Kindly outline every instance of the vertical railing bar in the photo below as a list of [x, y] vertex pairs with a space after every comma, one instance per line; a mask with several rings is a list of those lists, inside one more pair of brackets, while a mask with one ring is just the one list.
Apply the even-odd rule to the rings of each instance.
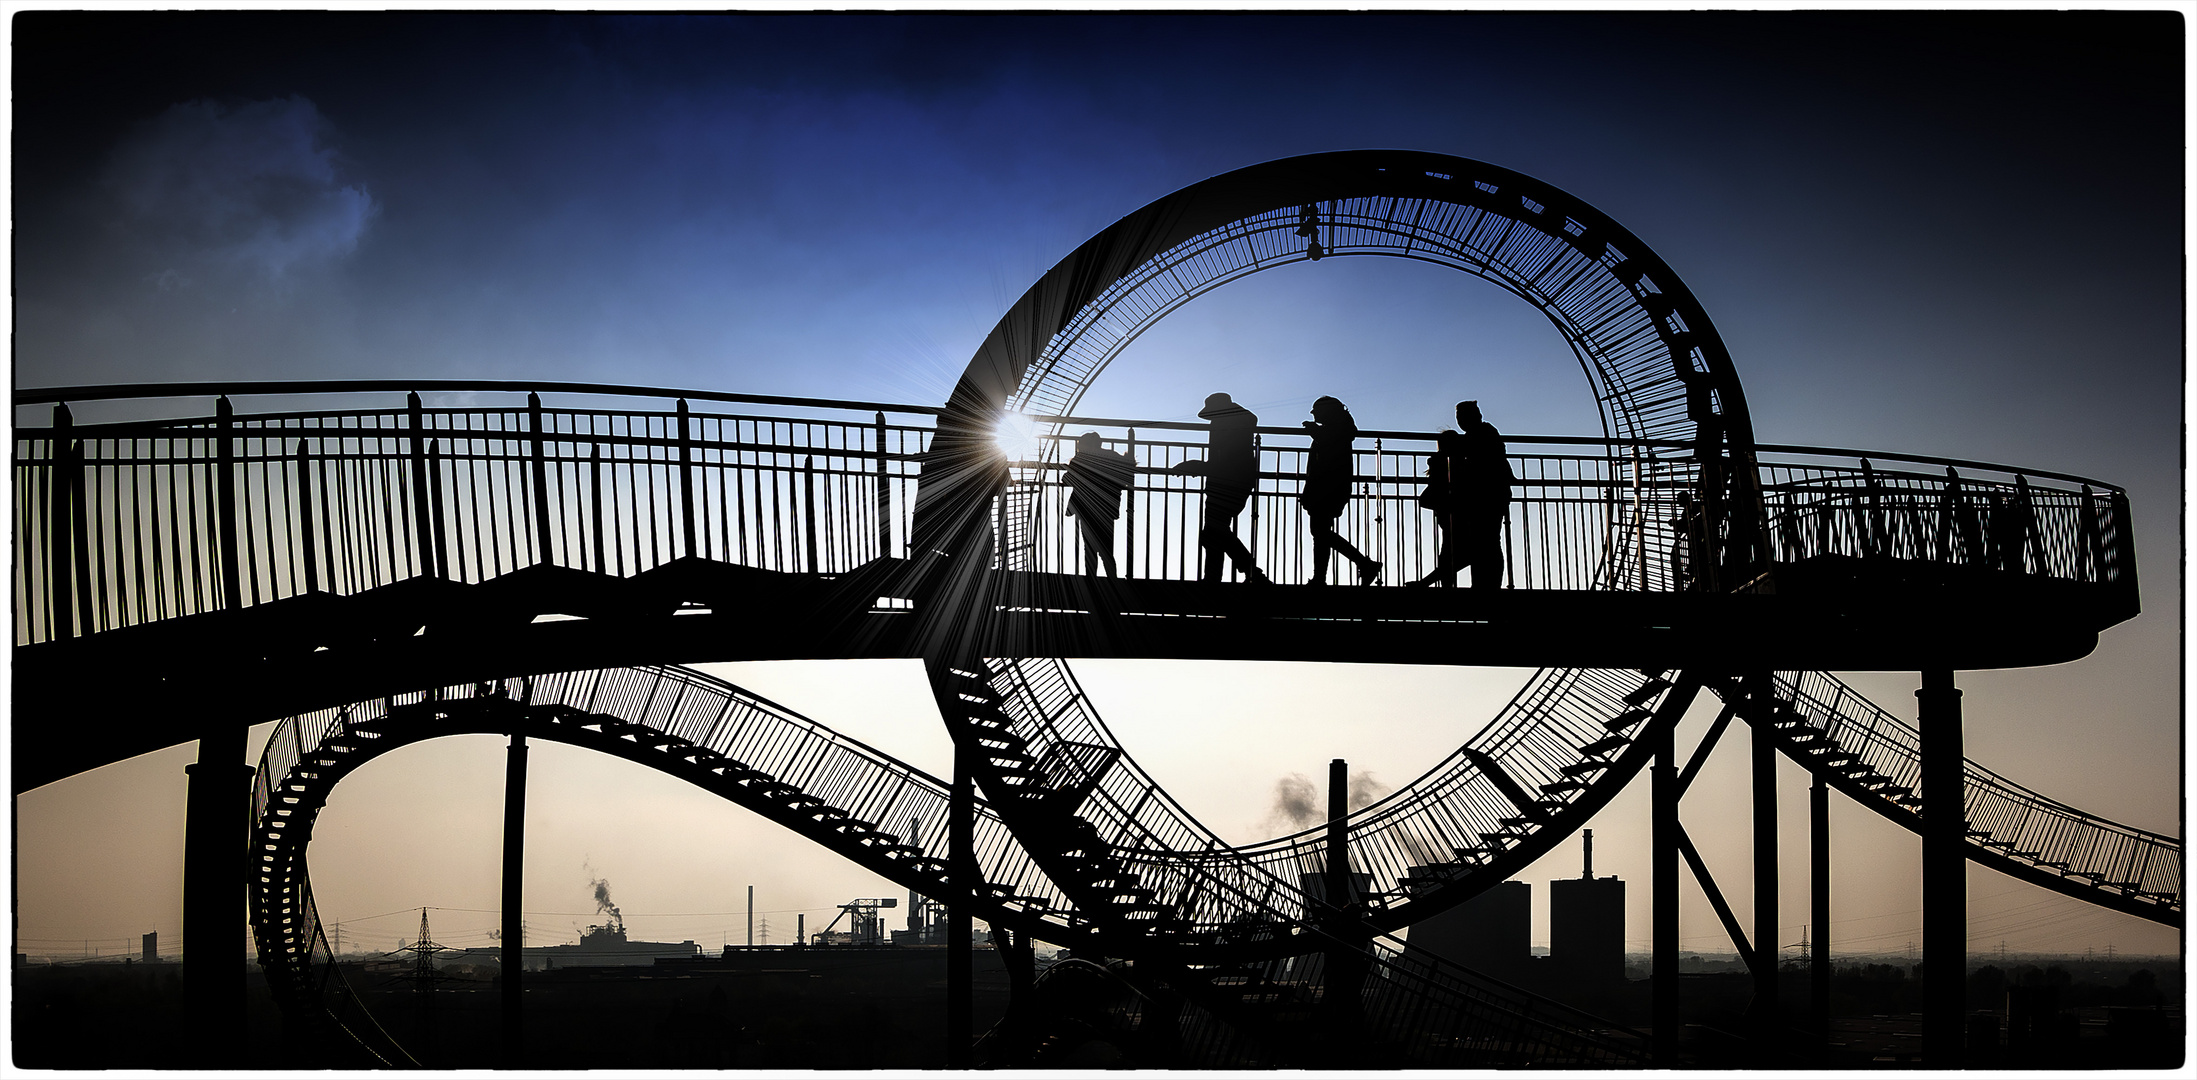
[[302, 564], [305, 594], [313, 594], [319, 591], [318, 571], [314, 561], [312, 492], [311, 461], [307, 455], [306, 440], [302, 437], [297, 440], [295, 451], [296, 470], [298, 477], [296, 497], [299, 517], [299, 533], [302, 551]]
[[875, 523], [878, 557], [883, 558], [892, 556], [891, 502], [888, 473], [886, 420], [881, 410], [875, 413], [876, 485], [873, 503], [875, 510]]
[[138, 450], [139, 440], [133, 437], [127, 440], [129, 469], [128, 476], [132, 562], [131, 587], [128, 592], [129, 608], [135, 611], [135, 620], [127, 620], [132, 624], [149, 622], [152, 618], [147, 605], [148, 581], [144, 556], [144, 537], [146, 522], [139, 493], [142, 462]]
[[233, 408], [225, 394], [216, 401], [217, 439], [215, 494], [217, 501], [217, 521], [222, 594], [225, 609], [234, 610], [242, 606], [241, 582], [238, 578], [238, 562], [234, 481]]
[[531, 490], [534, 526], [534, 537], [537, 548], [534, 560], [535, 564], [548, 564], [554, 562], [545, 459], [545, 434], [542, 424], [542, 411], [538, 393], [530, 392], [527, 397], [531, 458]]
[[[565, 565], [575, 561], [572, 518], [576, 511], [571, 506], [568, 488], [576, 484], [576, 454], [577, 442], [576, 437], [569, 442], [574, 448], [572, 479], [568, 485], [567, 459], [559, 456], [553, 475], [555, 495], [552, 501], [555, 511], [557, 548], [564, 553]], [[566, 431], [559, 428], [559, 414], [553, 413], [551, 417], [552, 434], [577, 434], [577, 418], [575, 414], [562, 414], [571, 429]], [[558, 440], [551, 450], [552, 455], [561, 454], [561, 447], [567, 444], [567, 440]]]
[[[607, 527], [603, 517], [601, 442], [590, 442], [589, 462], [592, 534], [592, 544], [595, 573], [605, 574], [604, 537]], [[594, 417], [590, 416], [590, 434], [593, 435]]]
[[377, 585], [398, 580], [400, 549], [408, 556], [410, 552], [398, 543], [396, 536], [411, 533], [408, 520], [404, 520], [411, 510], [410, 505], [395, 489], [399, 487], [402, 468], [396, 462], [391, 439], [385, 432], [394, 428], [394, 423], [383, 423], [383, 418], [377, 416], [373, 471], [381, 502], [387, 573], [376, 580]]
[[[248, 603], [256, 605], [261, 602], [261, 568], [265, 564], [268, 598], [273, 599], [274, 590], [271, 545], [263, 549], [263, 542], [272, 545], [273, 535], [261, 536], [261, 530], [271, 527], [264, 515], [254, 515], [254, 475], [258, 472], [260, 497], [265, 500], [264, 436], [255, 437], [242, 432], [238, 436], [240, 457], [237, 463], [242, 489], [239, 494], [240, 532], [240, 550], [243, 562], [242, 579]], [[104, 551], [104, 541], [97, 545]]]
[[816, 531], [814, 457], [812, 453], [804, 457], [801, 472], [803, 488], [803, 533], [805, 562], [804, 571], [811, 574], [821, 573], [822, 568], [819, 564]]
[[[611, 527], [612, 551], [616, 567], [616, 577], [625, 577], [623, 546], [623, 532], [617, 523], [623, 518], [618, 501], [618, 486], [617, 443], [611, 446], [610, 478], [612, 490], [610, 504], [613, 520]], [[630, 435], [630, 417], [605, 416], [612, 435], [617, 435], [617, 421], [623, 419], [626, 427], [626, 434]], [[630, 445], [627, 452], [630, 458]]]
[[407, 392], [407, 411], [411, 436], [410, 468], [412, 500], [420, 509], [414, 520], [419, 563], [426, 576], [447, 578], [447, 567], [441, 565], [436, 552], [436, 539], [432, 533], [433, 515], [426, 510], [429, 496], [428, 469], [429, 440], [426, 435], [424, 413], [419, 395], [415, 392]]
[[690, 414], [687, 400], [682, 397], [676, 400], [676, 415], [680, 489], [681, 493], [681, 518], [683, 553], [686, 557], [696, 557], [699, 553], [696, 546], [693, 490], [692, 439], [689, 427]]
[[172, 447], [171, 441], [151, 437], [148, 442], [148, 483], [152, 514], [148, 525], [153, 534], [151, 586], [156, 616], [164, 619], [170, 616], [168, 578], [171, 574], [163, 569], [165, 564], [179, 571], [165, 555], [173, 555], [173, 546], [164, 554], [160, 543], [162, 474], [164, 470], [169, 478], [169, 519], [172, 537], [174, 511], [173, 468], [163, 463], [162, 450], [164, 442]]

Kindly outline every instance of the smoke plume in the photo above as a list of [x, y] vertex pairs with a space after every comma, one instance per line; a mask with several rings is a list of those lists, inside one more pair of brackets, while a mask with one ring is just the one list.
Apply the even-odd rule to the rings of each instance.
[[[1273, 801], [1262, 825], [1269, 833], [1279, 835], [1302, 830], [1326, 820], [1325, 792], [1305, 774], [1294, 773], [1276, 781]], [[1360, 770], [1350, 776], [1346, 793], [1347, 809], [1354, 811], [1370, 805], [1389, 794], [1393, 789], [1378, 780], [1370, 770]]]
[[1370, 805], [1389, 794], [1393, 789], [1377, 780], [1370, 770], [1360, 770], [1350, 776], [1347, 791], [1347, 805], [1349, 810], [1354, 811]]
[[1283, 777], [1275, 783], [1274, 799], [1264, 826], [1269, 832], [1280, 833], [1299, 831], [1320, 820], [1322, 815], [1318, 789], [1306, 775], [1299, 773]]
[[591, 877], [589, 882], [598, 914], [608, 913], [615, 917], [619, 914], [617, 906], [612, 902], [610, 888], [606, 879], [595, 878]]

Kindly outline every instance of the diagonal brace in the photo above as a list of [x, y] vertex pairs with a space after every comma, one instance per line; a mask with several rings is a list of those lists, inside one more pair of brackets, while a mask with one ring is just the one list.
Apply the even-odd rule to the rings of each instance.
[[1681, 798], [1717, 744], [1736, 713], [1736, 705], [1727, 702], [1709, 730], [1695, 749], [1676, 781], [1676, 791], [1673, 798]]
[[1754, 951], [1748, 942], [1731, 909], [1721, 893], [1682, 825], [1675, 823], [1677, 846], [1725, 929], [1741, 958], [1750, 970], [1757, 970], [1757, 963]]

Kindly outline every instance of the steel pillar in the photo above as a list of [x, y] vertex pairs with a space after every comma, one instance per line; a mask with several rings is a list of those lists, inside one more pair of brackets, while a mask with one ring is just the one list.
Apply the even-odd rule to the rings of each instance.
[[188, 1051], [199, 1069], [237, 1065], [238, 1050], [245, 1045], [246, 915], [244, 907], [248, 865], [247, 822], [254, 768], [240, 764], [245, 755], [245, 729], [240, 723], [209, 728], [198, 740], [199, 761], [185, 768], [189, 776], [183, 878], [184, 983], [192, 1044]]
[[973, 940], [970, 904], [979, 876], [973, 849], [974, 785], [969, 749], [957, 743], [949, 815], [949, 876], [952, 886], [947, 938], [947, 994], [946, 1067], [961, 1070], [970, 1067], [971, 1032], [972, 950]]
[[1811, 1030], [1821, 1050], [1829, 1043], [1831, 974], [1830, 957], [1830, 916], [1829, 789], [1825, 775], [1816, 773], [1810, 791], [1810, 921], [1812, 930], [1810, 964], [1811, 983], [1810, 1006]]
[[1753, 943], [1754, 955], [1754, 999], [1750, 1008], [1755, 1037], [1767, 1046], [1777, 1041], [1781, 1027], [1778, 990], [1779, 928], [1779, 879], [1778, 818], [1776, 775], [1777, 754], [1770, 710], [1770, 682], [1767, 674], [1750, 677], [1747, 688], [1751, 711], [1751, 756], [1754, 893]]
[[1921, 672], [1922, 687], [1917, 691], [1923, 829], [1922, 858], [1924, 1025], [1924, 1063], [1931, 1068], [1958, 1068], [1962, 1060], [1965, 1015], [1966, 889], [1964, 766], [1961, 699], [1951, 669], [1931, 669]]
[[506, 799], [504, 819], [501, 910], [501, 1020], [502, 1060], [505, 1068], [522, 1068], [524, 1056], [521, 984], [523, 975], [523, 889], [524, 833], [528, 749], [523, 732], [513, 731], [507, 752]]
[[1655, 761], [1651, 768], [1651, 842], [1652, 1010], [1651, 1017], [1653, 1062], [1660, 1068], [1672, 1068], [1675, 1057], [1679, 1024], [1677, 1007], [1679, 954], [1678, 887], [1678, 788], [1675, 758], [1674, 727], [1666, 725], [1657, 741]]

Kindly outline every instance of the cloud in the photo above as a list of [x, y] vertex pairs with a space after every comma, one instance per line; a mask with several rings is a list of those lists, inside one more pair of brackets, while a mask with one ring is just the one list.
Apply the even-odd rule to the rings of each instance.
[[102, 186], [115, 198], [118, 230], [144, 246], [153, 268], [144, 279], [160, 291], [189, 287], [196, 273], [229, 270], [273, 277], [342, 258], [356, 249], [379, 208], [363, 184], [347, 183], [339, 177], [338, 154], [329, 143], [331, 127], [310, 99], [293, 96], [239, 104], [200, 100], [178, 104], [134, 130], [117, 145], [109, 161]]

